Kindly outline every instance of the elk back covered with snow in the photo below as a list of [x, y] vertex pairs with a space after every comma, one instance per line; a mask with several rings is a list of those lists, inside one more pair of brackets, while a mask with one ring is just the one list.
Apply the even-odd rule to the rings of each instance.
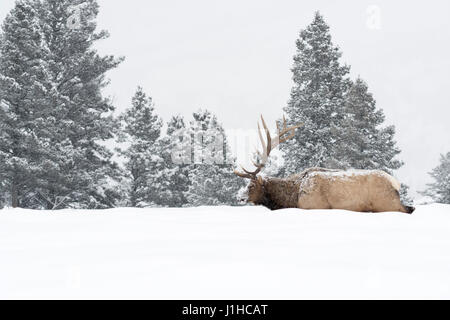
[[311, 168], [299, 174], [283, 179], [267, 177], [258, 181], [262, 186], [261, 202], [256, 204], [261, 204], [271, 209], [291, 208], [312, 209], [340, 209], [363, 212], [382, 212], [395, 211], [407, 213], [412, 213], [414, 208], [404, 206], [401, 202], [399, 194], [400, 185], [396, 179], [381, 170], [352, 170], [346, 171], [317, 168]]

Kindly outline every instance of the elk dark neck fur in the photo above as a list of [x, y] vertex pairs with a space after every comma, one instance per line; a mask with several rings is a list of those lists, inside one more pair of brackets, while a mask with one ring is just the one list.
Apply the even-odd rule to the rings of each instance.
[[284, 179], [269, 177], [264, 178], [264, 187], [263, 185], [264, 193], [263, 202], [261, 204], [272, 210], [287, 208], [296, 208], [298, 200], [299, 192], [299, 182], [298, 178], [293, 176], [286, 179]]

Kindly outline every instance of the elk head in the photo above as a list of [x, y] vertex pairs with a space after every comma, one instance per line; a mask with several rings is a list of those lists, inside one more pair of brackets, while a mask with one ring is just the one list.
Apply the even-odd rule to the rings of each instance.
[[243, 173], [236, 170], [233, 172], [238, 176], [246, 179], [250, 179], [250, 184], [249, 184], [246, 192], [248, 197], [247, 201], [257, 205], [260, 204], [264, 204], [268, 201], [265, 190], [265, 182], [263, 178], [257, 175], [264, 169], [271, 151], [277, 147], [281, 143], [293, 138], [295, 134], [295, 130], [303, 125], [298, 125], [288, 128], [287, 123], [285, 118], [283, 118], [283, 128], [279, 127], [278, 122], [277, 125], [278, 134], [273, 140], [263, 117], [261, 115], [261, 121], [263, 126], [267, 141], [264, 140], [259, 121], [258, 124], [258, 133], [263, 151], [257, 151], [258, 158], [258, 162], [251, 161], [256, 168], [256, 171], [249, 171], [241, 166]]

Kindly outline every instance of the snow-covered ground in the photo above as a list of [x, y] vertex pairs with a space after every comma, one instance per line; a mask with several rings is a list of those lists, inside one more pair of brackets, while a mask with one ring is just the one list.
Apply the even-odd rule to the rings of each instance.
[[118, 209], [103, 211], [90, 211], [35, 212], [26, 210], [0, 210], [0, 298], [48, 298], [200, 299], [242, 299], [389, 298], [450, 298], [450, 205], [436, 205], [420, 206], [413, 215], [395, 213], [373, 214], [338, 211], [314, 211], [290, 210], [271, 212], [261, 207], [170, 209]]

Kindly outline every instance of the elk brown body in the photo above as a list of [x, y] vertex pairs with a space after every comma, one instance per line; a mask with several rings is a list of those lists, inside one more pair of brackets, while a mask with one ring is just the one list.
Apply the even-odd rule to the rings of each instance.
[[288, 128], [285, 119], [283, 129], [278, 128], [278, 135], [273, 142], [263, 117], [261, 117], [263, 126], [268, 140], [265, 142], [258, 122], [258, 131], [263, 151], [258, 153], [260, 162], [254, 164], [257, 169], [253, 172], [243, 169], [243, 172], [235, 171], [235, 175], [251, 180], [247, 190], [247, 201], [257, 205], [263, 205], [273, 210], [287, 208], [316, 209], [339, 209], [363, 212], [386, 212], [397, 211], [411, 214], [415, 208], [403, 205], [400, 199], [400, 183], [392, 176], [381, 170], [337, 170], [321, 168], [310, 168], [301, 173], [285, 178], [262, 177], [258, 175], [264, 168], [271, 151], [281, 143], [294, 137], [295, 130], [298, 126]]
[[258, 205], [263, 205], [273, 210], [287, 208], [316, 209], [339, 209], [362, 212], [388, 212], [395, 211], [407, 213], [412, 213], [414, 208], [402, 205], [399, 194], [400, 184], [391, 176], [383, 171], [377, 170], [352, 170], [346, 171], [317, 168], [311, 168], [299, 174], [291, 176], [285, 179], [268, 177], [264, 178], [260, 177], [251, 181], [248, 190], [248, 201]]

